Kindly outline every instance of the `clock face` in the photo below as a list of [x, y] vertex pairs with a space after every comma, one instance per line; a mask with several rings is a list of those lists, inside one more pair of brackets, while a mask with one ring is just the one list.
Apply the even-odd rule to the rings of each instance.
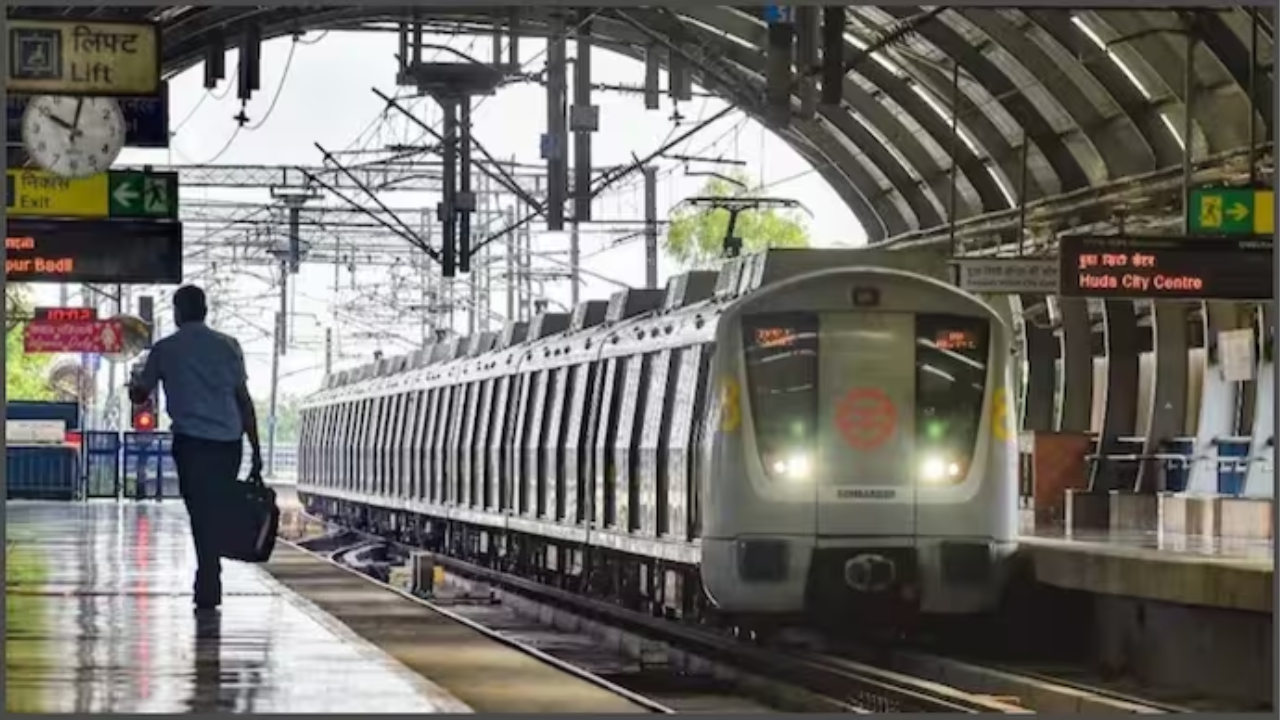
[[31, 100], [23, 117], [22, 128], [24, 145], [31, 159], [42, 168], [64, 177], [86, 177], [107, 171], [123, 148], [125, 140], [125, 123], [119, 104], [113, 98], [52, 96], [39, 96]]

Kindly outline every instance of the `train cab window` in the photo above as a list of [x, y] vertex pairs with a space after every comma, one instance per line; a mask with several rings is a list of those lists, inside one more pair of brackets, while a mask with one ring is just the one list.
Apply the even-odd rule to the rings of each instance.
[[766, 469], [798, 453], [812, 452], [817, 415], [819, 358], [818, 317], [811, 313], [772, 313], [744, 317], [743, 328], [747, 383], [747, 393], [757, 446]]
[[963, 480], [975, 449], [986, 387], [990, 323], [983, 318], [940, 314], [923, 314], [916, 317], [916, 417], [917, 449], [921, 458], [920, 479], [927, 484], [945, 484]]

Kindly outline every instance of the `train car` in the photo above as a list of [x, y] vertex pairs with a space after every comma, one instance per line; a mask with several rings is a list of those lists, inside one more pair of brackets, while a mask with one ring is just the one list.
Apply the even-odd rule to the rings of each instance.
[[627, 290], [604, 302], [585, 302], [571, 315], [543, 313], [527, 324], [444, 343], [331, 377], [304, 407], [298, 493], [310, 511], [476, 562], [668, 615], [746, 618], [858, 618], [879, 612], [961, 616], [987, 612], [998, 604], [1016, 539], [1016, 458], [1008, 403], [1011, 334], [990, 306], [940, 280], [946, 265], [934, 255], [866, 250], [774, 250], [726, 263], [720, 272], [674, 277], [666, 292]]

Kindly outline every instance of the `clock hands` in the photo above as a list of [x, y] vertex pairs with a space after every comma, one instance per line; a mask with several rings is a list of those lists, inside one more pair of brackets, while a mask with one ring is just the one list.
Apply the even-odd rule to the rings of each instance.
[[84, 98], [78, 98], [72, 123], [70, 140], [73, 145], [77, 136], [83, 134], [78, 130], [78, 126], [84, 101]]
[[75, 128], [64, 120], [55, 115], [48, 108], [40, 108], [42, 114], [52, 121], [55, 124], [75, 133]]

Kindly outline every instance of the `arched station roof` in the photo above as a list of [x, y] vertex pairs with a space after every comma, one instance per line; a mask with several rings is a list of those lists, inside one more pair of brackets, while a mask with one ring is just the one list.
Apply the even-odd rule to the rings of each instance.
[[[591, 28], [600, 45], [637, 57], [654, 44], [690, 62], [696, 81], [772, 127], [828, 180], [865, 227], [870, 241], [912, 237], [945, 224], [951, 199], [951, 152], [957, 157], [956, 216], [961, 219], [1009, 212], [1024, 186], [1028, 201], [1081, 193], [1182, 168], [1188, 84], [1193, 88], [1191, 131], [1198, 158], [1242, 157], [1250, 142], [1250, 91], [1253, 87], [1256, 144], [1271, 138], [1275, 111], [1273, 53], [1275, 8], [1252, 10], [1248, 8], [1103, 10], [897, 7], [851, 7], [846, 10], [846, 56], [861, 58], [846, 77], [841, 107], [819, 106], [811, 117], [804, 117], [796, 96], [790, 126], [781, 129], [765, 120], [765, 24], [758, 9], [702, 7], [694, 9], [599, 9]], [[255, 23], [263, 40], [307, 30], [372, 29], [414, 17], [411, 7], [361, 8], [172, 6], [159, 8], [17, 7], [10, 12], [92, 17], [145, 16], [162, 22], [164, 70], [173, 75], [200, 61], [211, 33], [221, 32], [232, 48], [246, 24]], [[471, 27], [484, 32], [510, 17], [510, 9], [417, 7], [417, 18], [430, 26]], [[550, 8], [522, 8], [519, 22], [522, 33], [545, 36]], [[861, 55], [907, 22], [932, 15], [885, 48]], [[952, 134], [953, 82], [959, 85], [958, 141]], [[1194, 47], [1191, 84], [1186, 73], [1188, 47]], [[1251, 75], [1251, 50], [1259, 60]]]

